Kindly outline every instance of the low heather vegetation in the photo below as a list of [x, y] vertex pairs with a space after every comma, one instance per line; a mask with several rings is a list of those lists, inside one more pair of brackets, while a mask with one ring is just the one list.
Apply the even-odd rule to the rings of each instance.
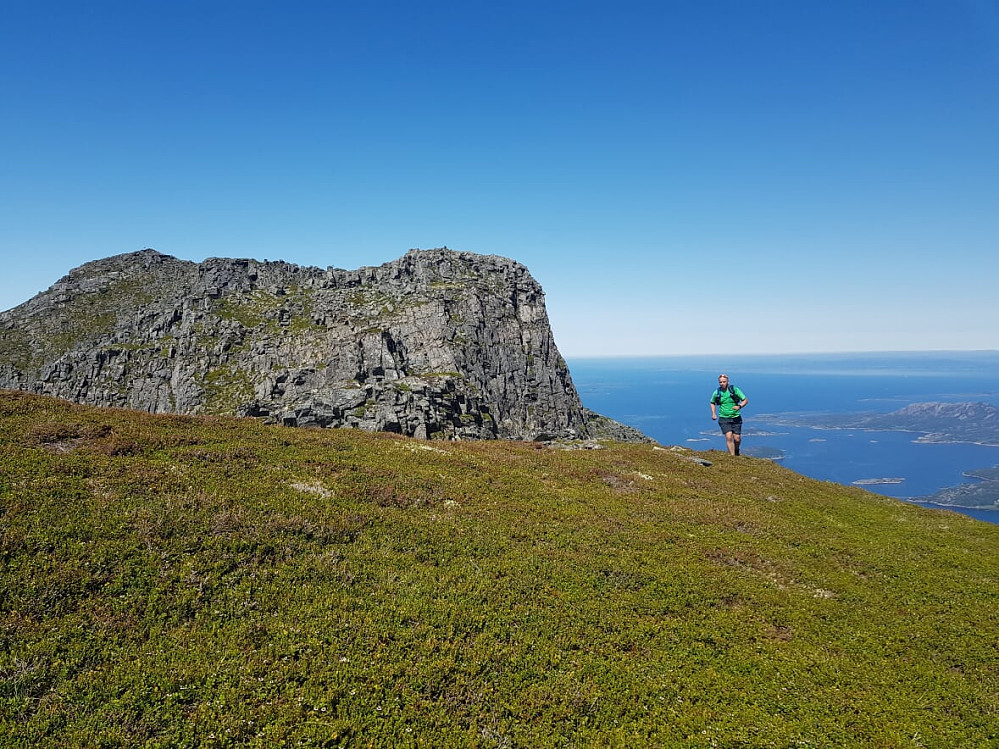
[[89, 408], [7, 391], [0, 393], [0, 740], [6, 746], [422, 746], [533, 747], [592, 746], [985, 746], [999, 734], [999, 528], [949, 513], [928, 511], [856, 489], [809, 480], [764, 460], [708, 453], [710, 468], [691, 461], [691, 454], [647, 445], [609, 445], [603, 450], [561, 450], [523, 442], [441, 443], [351, 431], [269, 428], [249, 420], [163, 416]]

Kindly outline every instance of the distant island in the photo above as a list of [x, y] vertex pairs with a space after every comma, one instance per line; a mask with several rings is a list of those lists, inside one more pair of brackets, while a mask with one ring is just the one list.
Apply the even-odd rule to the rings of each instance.
[[999, 408], [983, 402], [940, 403], [935, 402], [913, 404], [889, 413], [807, 413], [761, 414], [756, 418], [770, 424], [782, 426], [809, 427], [820, 429], [855, 429], [875, 431], [898, 431], [920, 433], [917, 441], [924, 443], [970, 443], [999, 446]]
[[995, 466], [991, 468], [977, 469], [963, 473], [965, 475], [972, 478], [977, 478], [987, 482], [999, 482], [999, 466]]
[[989, 468], [976, 469], [964, 472], [965, 477], [979, 479], [979, 482], [962, 484], [952, 487], [948, 487], [928, 496], [920, 498], [921, 501], [948, 506], [966, 507], [982, 509], [992, 509], [999, 510], [999, 465]]
[[[999, 447], [999, 409], [985, 402], [968, 402], [952, 403], [926, 402], [913, 404], [889, 413], [794, 413], [757, 415], [759, 420], [775, 426], [809, 427], [817, 429], [853, 429], [869, 431], [896, 431], [919, 433], [916, 442], [925, 444], [970, 443]], [[920, 501], [944, 506], [999, 510], [999, 466], [966, 471], [964, 475], [979, 481], [942, 489], [932, 495], [916, 498]], [[855, 486], [903, 483], [901, 478], [873, 478], [854, 481]]]

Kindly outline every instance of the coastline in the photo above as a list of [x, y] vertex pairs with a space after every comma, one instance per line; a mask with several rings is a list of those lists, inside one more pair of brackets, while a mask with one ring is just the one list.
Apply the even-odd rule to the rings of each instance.
[[[935, 499], [934, 507], [962, 511], [999, 525], [999, 513], [991, 509], [993, 502], [979, 492], [968, 506], [955, 506], [950, 496], [940, 505], [938, 491], [979, 484], [977, 473], [999, 464], [999, 439], [994, 418], [981, 408], [974, 424], [944, 420], [939, 428], [928, 409], [917, 423], [914, 414], [903, 414], [897, 423], [906, 429], [891, 428], [887, 414], [921, 403], [972, 403], [999, 406], [999, 390], [990, 375], [999, 360], [999, 351], [963, 356], [915, 352], [784, 356], [608, 357], [597, 360], [569, 358], [573, 376], [586, 406], [637, 427], [663, 444], [685, 444], [698, 451], [722, 439], [706, 416], [706, 401], [719, 371], [732, 371], [760, 413], [751, 410], [743, 430], [743, 453], [749, 455], [760, 447], [768, 458], [802, 474], [910, 502]], [[905, 478], [903, 482], [852, 483], [860, 480]]]
[[986, 447], [999, 447], [999, 439], [982, 441], [978, 440], [957, 438], [923, 430], [907, 428], [895, 428], [879, 426], [811, 424], [801, 423], [801, 417], [808, 416], [837, 416], [834, 412], [824, 411], [811, 414], [798, 413], [789, 415], [785, 415], [770, 413], [756, 415], [757, 419], [776, 426], [781, 426], [812, 429], [818, 431], [855, 431], [868, 433], [877, 432], [887, 432], [920, 435], [911, 441], [915, 444], [959, 444], [976, 445]]
[[921, 507], [926, 509], [948, 511], [969, 517], [979, 521], [999, 525], [999, 509], [963, 507], [952, 505], [945, 505], [936, 503], [910, 499], [903, 499], [904, 502]]

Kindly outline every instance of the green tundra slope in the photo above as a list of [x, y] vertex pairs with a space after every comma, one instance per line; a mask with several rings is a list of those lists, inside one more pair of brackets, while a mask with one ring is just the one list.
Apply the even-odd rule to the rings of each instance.
[[0, 746], [377, 746], [381, 747], [742, 746], [980, 747], [999, 736], [999, 528], [950, 513], [924, 510], [857, 489], [810, 480], [767, 461], [709, 453], [710, 467], [691, 460], [692, 453], [644, 445], [610, 444], [599, 450], [564, 450], [517, 442], [427, 442], [359, 431], [286, 429], [238, 419], [160, 416], [79, 406], [3, 390], [0, 406]]

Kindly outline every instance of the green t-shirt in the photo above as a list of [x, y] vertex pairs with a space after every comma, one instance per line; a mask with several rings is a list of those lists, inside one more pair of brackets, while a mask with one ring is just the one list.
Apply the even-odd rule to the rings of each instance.
[[737, 387], [731, 386], [724, 390], [716, 389], [713, 394], [710, 402], [718, 405], [718, 415], [722, 418], [733, 418], [739, 415], [740, 411], [734, 407], [745, 399], [745, 394]]

